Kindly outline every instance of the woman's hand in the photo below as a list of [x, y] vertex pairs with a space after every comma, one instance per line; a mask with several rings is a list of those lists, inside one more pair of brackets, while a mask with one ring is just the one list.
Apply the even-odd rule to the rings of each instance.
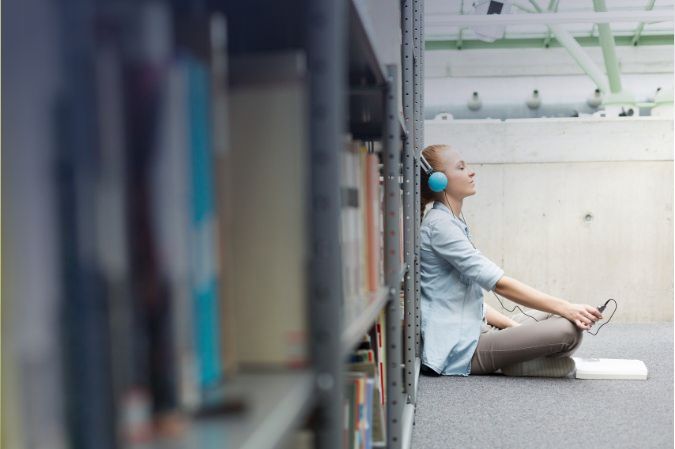
[[582, 329], [586, 330], [590, 329], [597, 320], [602, 319], [602, 314], [596, 307], [585, 304], [579, 304], [569, 303], [563, 311], [562, 316], [570, 321]]

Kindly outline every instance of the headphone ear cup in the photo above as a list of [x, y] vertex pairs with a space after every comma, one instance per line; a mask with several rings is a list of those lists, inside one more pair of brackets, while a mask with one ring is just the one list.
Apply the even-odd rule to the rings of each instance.
[[430, 189], [434, 192], [439, 192], [444, 191], [448, 184], [447, 176], [441, 172], [433, 172], [429, 178], [428, 184]]

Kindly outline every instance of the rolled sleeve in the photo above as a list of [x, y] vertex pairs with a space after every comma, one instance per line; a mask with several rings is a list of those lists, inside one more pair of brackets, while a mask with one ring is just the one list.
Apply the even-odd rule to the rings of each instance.
[[498, 280], [504, 275], [504, 271], [473, 247], [465, 234], [453, 223], [444, 222], [436, 224], [431, 230], [431, 245], [434, 251], [449, 263], [465, 277], [478, 284], [484, 289], [490, 291], [494, 289]]

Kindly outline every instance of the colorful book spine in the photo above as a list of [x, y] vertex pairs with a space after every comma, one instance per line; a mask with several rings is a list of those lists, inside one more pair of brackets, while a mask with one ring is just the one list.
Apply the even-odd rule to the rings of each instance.
[[379, 316], [376, 324], [377, 346], [377, 359], [380, 378], [380, 390], [382, 394], [381, 403], [384, 407], [386, 403], [386, 359], [386, 326], [385, 311], [382, 311]]
[[154, 204], [158, 211], [156, 226], [165, 275], [168, 279], [168, 286], [171, 299], [172, 321], [175, 352], [177, 394], [180, 405], [188, 409], [194, 409], [199, 403], [199, 388], [195, 340], [194, 316], [193, 309], [190, 228], [192, 219], [191, 192], [191, 160], [189, 140], [188, 75], [186, 61], [178, 60], [169, 65], [162, 114], [160, 122], [159, 151], [154, 165], [155, 175]]
[[379, 266], [381, 265], [380, 250], [380, 245], [381, 235], [379, 231], [379, 219], [380, 213], [379, 198], [379, 180], [378, 157], [375, 153], [370, 153], [366, 155], [365, 166], [365, 194], [366, 210], [365, 214], [366, 218], [367, 264], [367, 273], [368, 291], [373, 292], [377, 291], [381, 284]]
[[236, 333], [235, 310], [232, 278], [233, 260], [233, 235], [232, 231], [234, 211], [232, 201], [234, 191], [232, 183], [232, 160], [231, 137], [229, 132], [227, 30], [225, 16], [215, 13], [209, 21], [211, 57], [210, 59], [213, 136], [217, 221], [218, 258], [220, 298], [221, 352], [224, 373], [226, 377], [233, 377], [237, 371]]
[[211, 137], [210, 107], [209, 98], [210, 93], [208, 73], [202, 64], [187, 56], [186, 61], [188, 69], [189, 137], [191, 152], [191, 198], [192, 206], [191, 223], [192, 259], [192, 287], [194, 303], [194, 326], [196, 337], [200, 385], [205, 389], [215, 386], [220, 382], [222, 375], [219, 329], [218, 291], [216, 267], [215, 217], [213, 173], [213, 151]]
[[374, 421], [373, 409], [376, 378], [368, 377], [365, 381], [365, 449], [372, 449], [373, 439], [373, 419]]

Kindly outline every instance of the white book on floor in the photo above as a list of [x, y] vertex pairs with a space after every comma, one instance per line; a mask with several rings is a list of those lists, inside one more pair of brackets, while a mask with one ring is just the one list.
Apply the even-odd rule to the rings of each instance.
[[635, 380], [646, 380], [648, 376], [648, 370], [645, 364], [641, 360], [621, 359], [587, 358], [571, 357], [575, 361], [576, 369], [576, 373], [575, 377], [579, 379], [612, 379]]

